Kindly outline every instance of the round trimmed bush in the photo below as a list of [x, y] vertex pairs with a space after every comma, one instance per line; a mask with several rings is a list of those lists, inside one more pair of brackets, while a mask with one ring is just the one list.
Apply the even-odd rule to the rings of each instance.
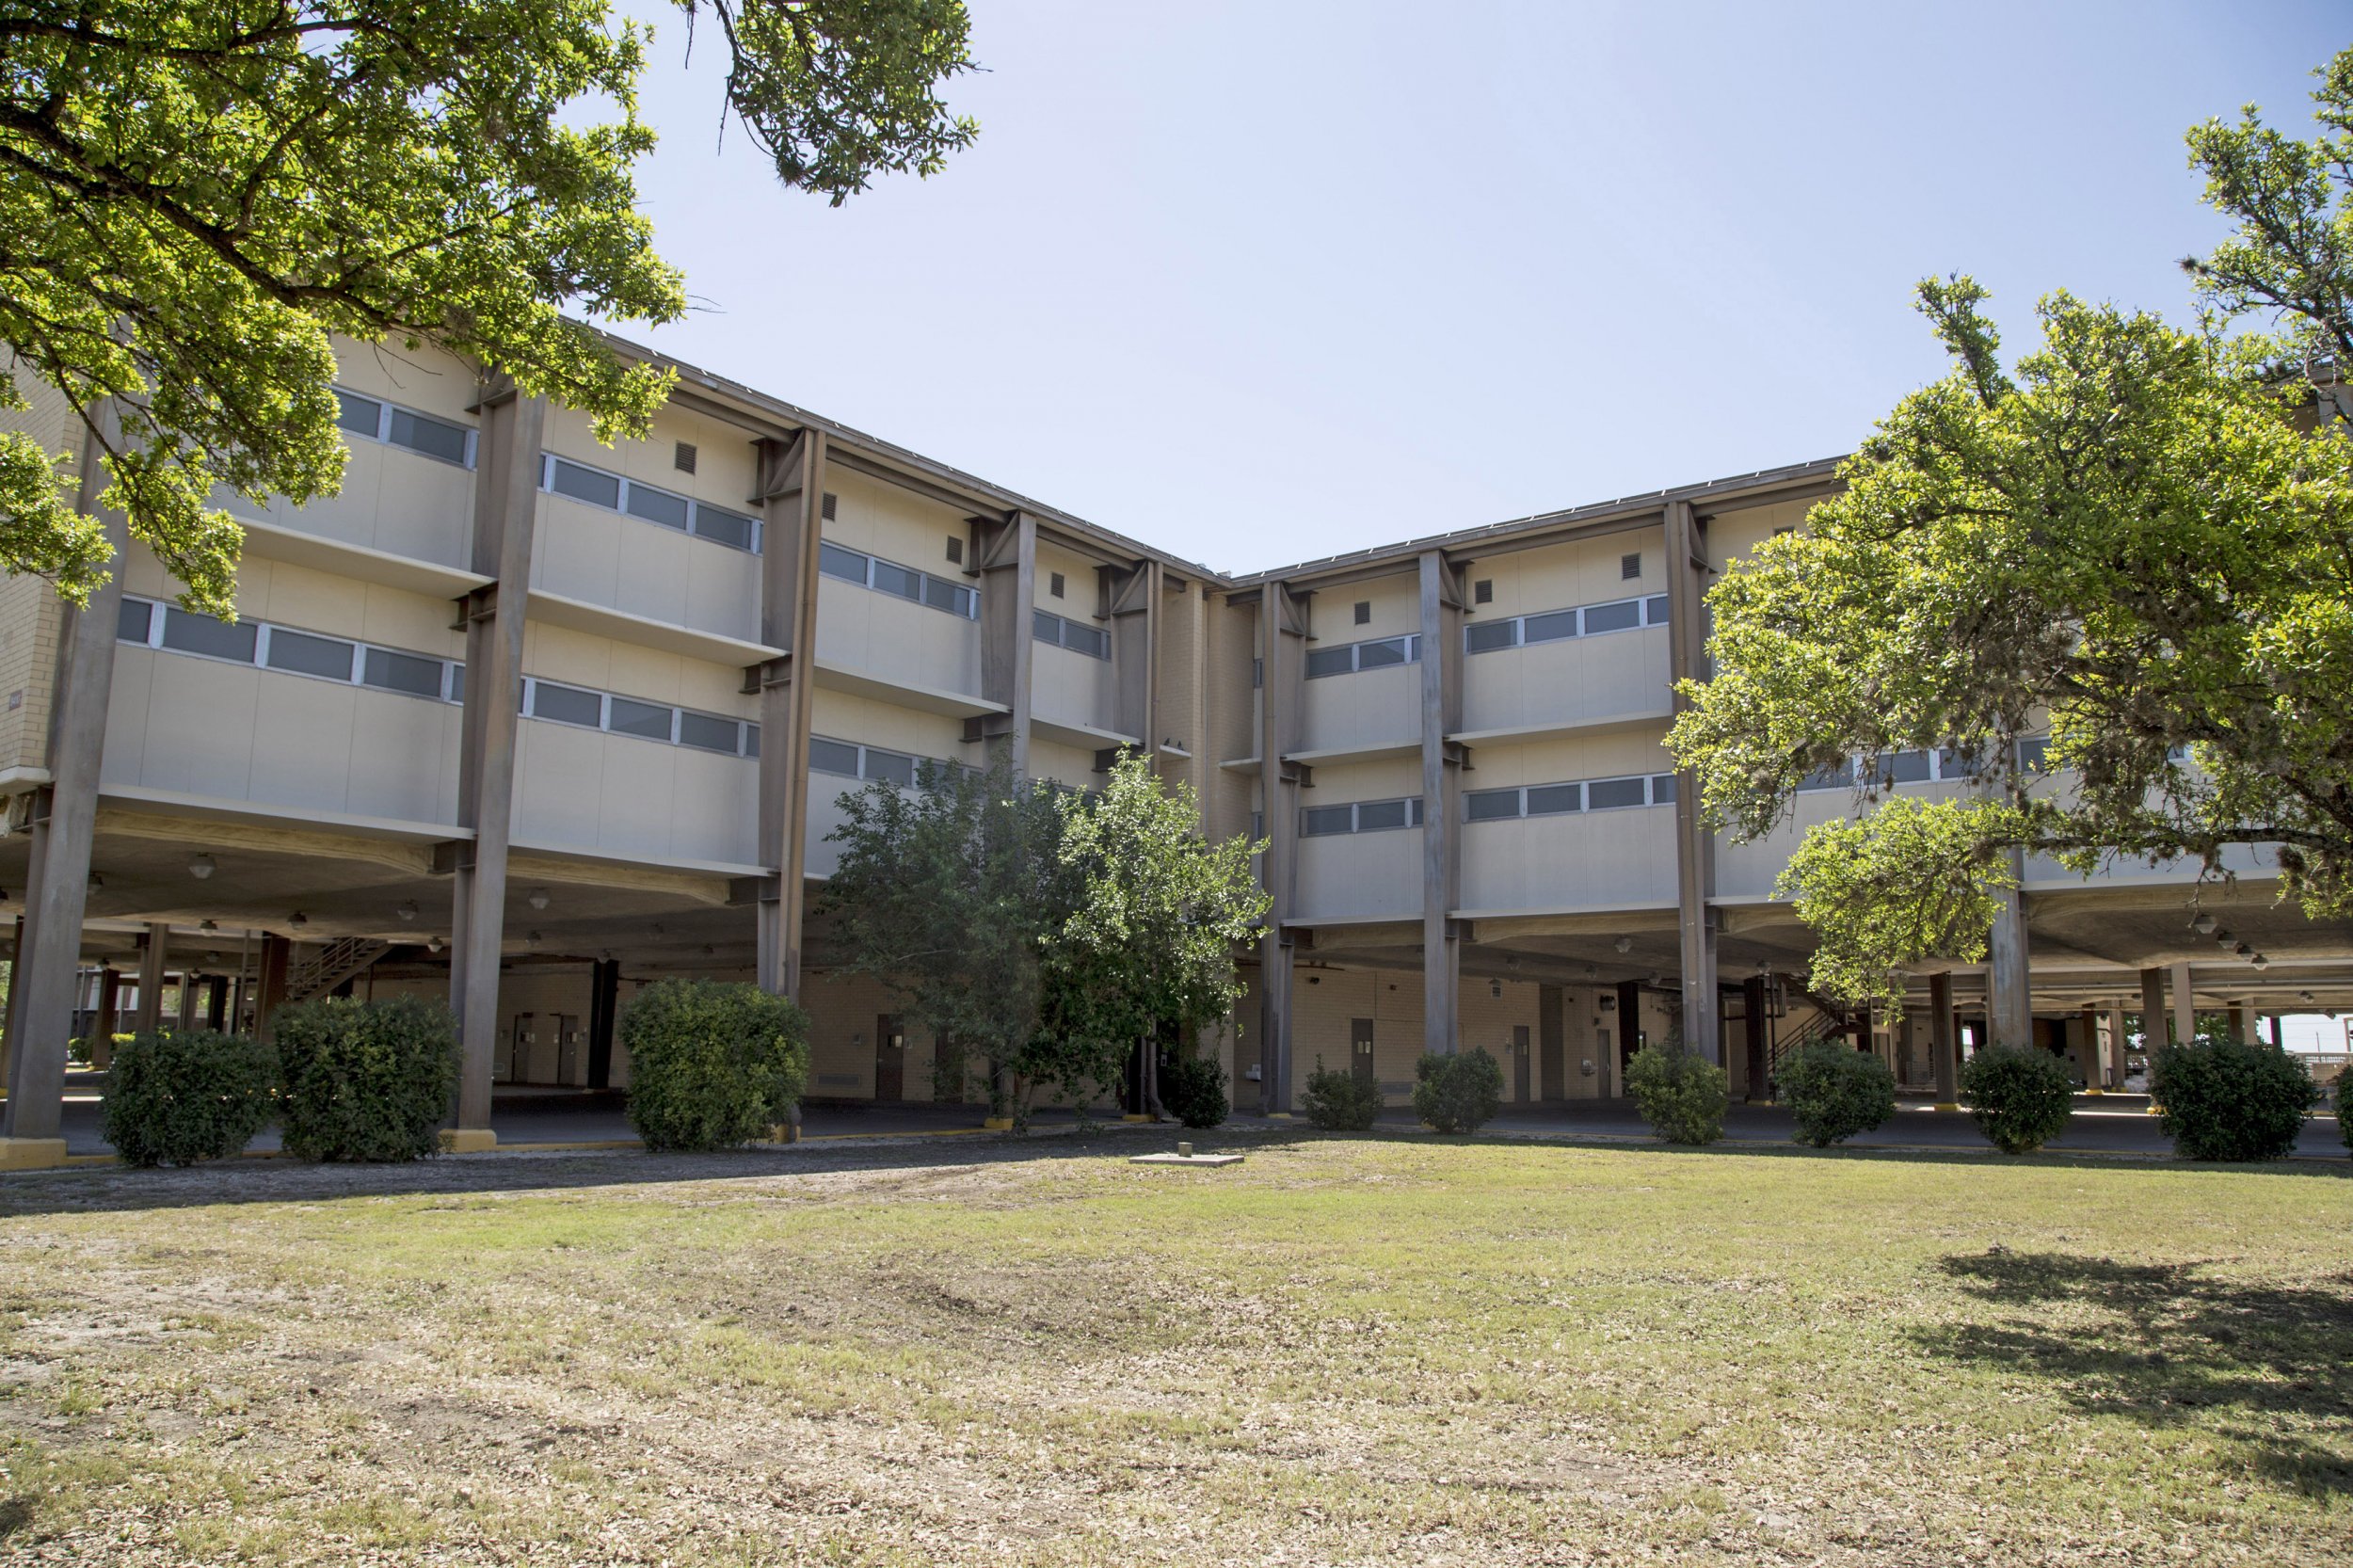
[[1318, 1057], [1316, 1069], [1309, 1075], [1301, 1100], [1301, 1110], [1314, 1126], [1324, 1130], [1364, 1131], [1373, 1128], [1384, 1107], [1384, 1098], [1377, 1085], [1360, 1083], [1352, 1072], [1326, 1070]]
[[2003, 1153], [2014, 1155], [2033, 1152], [2059, 1135], [2070, 1122], [2073, 1108], [2073, 1082], [2065, 1065], [2047, 1050], [1998, 1044], [1977, 1052], [1963, 1064], [1960, 1077], [1960, 1091], [1979, 1131]]
[[117, 1040], [104, 1100], [104, 1135], [125, 1165], [184, 1164], [238, 1154], [271, 1118], [280, 1076], [276, 1051], [248, 1037], [206, 1031], [143, 1032]]
[[1418, 1117], [1439, 1133], [1468, 1133], [1493, 1118], [1500, 1107], [1504, 1082], [1500, 1064], [1481, 1047], [1450, 1053], [1425, 1052], [1418, 1060], [1412, 1104]]
[[629, 1117], [649, 1150], [700, 1151], [734, 1147], [770, 1136], [770, 1128], [789, 1120], [802, 1095], [807, 1074], [807, 1016], [794, 1003], [747, 984], [679, 978], [661, 981], [641, 990], [618, 1020], [620, 1037], [630, 1055]]
[[273, 1014], [274, 1037], [281, 1073], [280, 1117], [284, 1147], [298, 1158], [320, 1161], [401, 1161], [438, 1153], [438, 1130], [450, 1111], [459, 1073], [456, 1020], [444, 1003], [414, 995], [375, 1001], [329, 997], [280, 1008]]
[[1228, 1113], [1227, 1077], [1223, 1065], [1213, 1058], [1200, 1055], [1179, 1055], [1160, 1064], [1159, 1076], [1160, 1093], [1164, 1108], [1188, 1128], [1202, 1128], [1223, 1124]]
[[1627, 1062], [1625, 1083], [1639, 1113], [1660, 1138], [1674, 1143], [1696, 1145], [1713, 1143], [1722, 1136], [1728, 1099], [1728, 1077], [1723, 1068], [1708, 1063], [1672, 1037], [1665, 1042], [1644, 1046]]
[[2161, 1124], [2182, 1156], [2199, 1160], [2258, 1161], [2281, 1159], [2293, 1151], [2303, 1122], [2321, 1094], [2302, 1062], [2268, 1046], [2228, 1039], [2202, 1039], [2158, 1048], [2152, 1060], [2152, 1096], [2161, 1109]]
[[1833, 1040], [1818, 1040], [1799, 1048], [1783, 1065], [1776, 1080], [1780, 1096], [1792, 1107], [1797, 1140], [1821, 1148], [1884, 1124], [1895, 1112], [1895, 1079], [1887, 1064], [1876, 1055]]

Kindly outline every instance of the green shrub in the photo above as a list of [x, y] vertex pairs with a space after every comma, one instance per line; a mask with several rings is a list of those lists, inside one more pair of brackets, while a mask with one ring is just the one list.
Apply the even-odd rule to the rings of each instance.
[[1163, 1106], [1187, 1128], [1210, 1128], [1225, 1122], [1228, 1113], [1227, 1076], [1222, 1064], [1209, 1056], [1180, 1055], [1162, 1064], [1160, 1070], [1160, 1092]]
[[1301, 1109], [1315, 1127], [1327, 1130], [1364, 1131], [1374, 1126], [1385, 1105], [1378, 1084], [1361, 1084], [1351, 1072], [1326, 1070], [1318, 1057], [1316, 1069], [1309, 1075], [1301, 1101]]
[[279, 1076], [277, 1052], [250, 1038], [205, 1031], [142, 1033], [117, 1042], [104, 1100], [104, 1135], [124, 1163], [137, 1166], [182, 1165], [240, 1152], [271, 1118]]
[[629, 1118], [649, 1149], [696, 1151], [731, 1147], [767, 1137], [773, 1126], [788, 1121], [801, 1096], [807, 1076], [807, 1016], [794, 1003], [747, 984], [669, 978], [642, 989], [619, 1018], [619, 1032], [630, 1057]]
[[2153, 1053], [2151, 1092], [2161, 1112], [2161, 1125], [2183, 1157], [2203, 1160], [2255, 1161], [2281, 1159], [2294, 1150], [2303, 1121], [2320, 1096], [2304, 1063], [2270, 1047], [2227, 1039], [2202, 1039], [2185, 1045], [2168, 1045]]
[[1884, 1124], [1895, 1112], [1895, 1082], [1892, 1071], [1879, 1056], [1833, 1040], [1818, 1040], [1799, 1048], [1782, 1066], [1776, 1078], [1778, 1094], [1792, 1109], [1797, 1140], [1822, 1148]]
[[1412, 1105], [1420, 1119], [1440, 1133], [1468, 1133], [1493, 1118], [1500, 1107], [1504, 1084], [1500, 1064], [1483, 1048], [1476, 1048], [1466, 1052], [1425, 1052], [1418, 1061]]
[[1996, 1045], [1977, 1051], [1963, 1064], [1960, 1077], [1960, 1091], [1979, 1131], [2004, 1154], [2031, 1153], [2059, 1135], [2073, 1117], [2074, 1085], [2066, 1065], [2048, 1051], [2031, 1048]]
[[417, 1159], [438, 1152], [438, 1128], [448, 1114], [459, 1070], [455, 1020], [446, 1005], [424, 997], [402, 996], [376, 1002], [329, 997], [280, 1008], [272, 1016], [281, 1073], [280, 1123], [285, 1148], [299, 1159], [332, 1161], [392, 1161]]
[[1671, 1036], [1667, 1041], [1643, 1047], [1627, 1062], [1625, 1082], [1639, 1112], [1661, 1139], [1699, 1146], [1721, 1138], [1729, 1098], [1727, 1072], [1685, 1048], [1680, 1040]]

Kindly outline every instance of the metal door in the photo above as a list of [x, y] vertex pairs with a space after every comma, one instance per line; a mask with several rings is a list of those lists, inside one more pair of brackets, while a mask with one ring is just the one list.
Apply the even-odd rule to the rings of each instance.
[[1515, 1025], [1513, 1029], [1512, 1049], [1514, 1059], [1514, 1101], [1527, 1104], [1530, 1098], [1530, 1032], [1527, 1025]]
[[881, 1015], [876, 1019], [874, 1069], [875, 1077], [874, 1098], [879, 1101], [897, 1101], [904, 1098], [904, 1073], [905, 1041], [903, 1021], [897, 1015]]
[[582, 1033], [578, 1016], [559, 1015], [554, 1017], [557, 1049], [556, 1080], [562, 1085], [584, 1084], [584, 1063], [582, 1058]]
[[1373, 1038], [1373, 1020], [1369, 1018], [1352, 1018], [1352, 1070], [1357, 1082], [1367, 1087], [1377, 1087]]
[[528, 1064], [528, 1047], [535, 1025], [535, 1015], [523, 1012], [514, 1017], [508, 1035], [498, 1042], [494, 1051], [493, 1073], [494, 1081], [516, 1082], [525, 1080]]

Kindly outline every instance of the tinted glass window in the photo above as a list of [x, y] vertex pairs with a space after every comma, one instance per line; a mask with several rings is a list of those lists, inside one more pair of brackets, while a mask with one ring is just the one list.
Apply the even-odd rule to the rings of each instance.
[[1843, 761], [1814, 772], [1806, 776], [1797, 787], [1801, 791], [1819, 791], [1849, 788], [1852, 781], [1851, 764]]
[[857, 747], [831, 740], [812, 737], [809, 743], [809, 765], [811, 770], [853, 777], [857, 776]]
[[880, 780], [902, 786], [912, 786], [915, 777], [916, 760], [913, 757], [870, 747], [866, 749], [864, 776], [870, 780]]
[[1930, 776], [1929, 756], [1926, 750], [1912, 750], [1894, 754], [1881, 759], [1883, 772], [1897, 784], [1926, 782]]
[[617, 478], [562, 460], [553, 461], [551, 488], [554, 492], [603, 507], [616, 509], [619, 498], [619, 482]]
[[1528, 791], [1527, 811], [1530, 815], [1571, 813], [1583, 809], [1583, 787], [1577, 782], [1531, 787]]
[[1666, 595], [1653, 597], [1645, 601], [1647, 624], [1656, 626], [1669, 624], [1670, 615], [1669, 609], [1670, 601]]
[[1350, 833], [1353, 829], [1352, 808], [1347, 806], [1308, 808], [1303, 814], [1303, 836], [1319, 836]]
[[1310, 679], [1328, 677], [1350, 672], [1353, 667], [1352, 648], [1309, 649], [1305, 663], [1305, 678]]
[[671, 737], [672, 711], [669, 707], [648, 704], [615, 696], [612, 699], [608, 727], [613, 732], [668, 742]]
[[390, 442], [450, 462], [462, 465], [465, 461], [468, 431], [464, 427], [431, 419], [395, 408], [392, 410], [387, 436]]
[[1938, 757], [1939, 777], [1951, 780], [1973, 776], [1977, 773], [1979, 762], [1977, 755], [1964, 753], [1954, 748], [1939, 748]]
[[536, 717], [594, 728], [601, 722], [601, 701], [600, 694], [540, 681], [535, 686], [532, 712]]
[[1645, 781], [1642, 777], [1593, 780], [1586, 786], [1590, 808], [1594, 810], [1642, 806], [1646, 804]]
[[732, 755], [737, 752], [740, 726], [737, 722], [685, 711], [680, 714], [679, 742], [684, 745]]
[[1520, 792], [1516, 790], [1471, 792], [1465, 797], [1467, 820], [1477, 822], [1516, 817], [1520, 812]]
[[334, 393], [338, 401], [337, 424], [343, 429], [373, 439], [378, 435], [381, 405], [373, 400], [339, 391]]
[[853, 583], [864, 584], [868, 567], [868, 556], [827, 543], [820, 543], [820, 573]]
[[2046, 736], [2023, 738], [2017, 744], [2018, 765], [2021, 771], [2033, 774], [2049, 772], [2048, 756], [2049, 740]]
[[1108, 633], [1099, 629], [1065, 621], [1064, 631], [1064, 643], [1065, 647], [1096, 658], [1106, 659], [1110, 658], [1110, 645]]
[[1406, 646], [1402, 639], [1366, 642], [1358, 646], [1357, 666], [1361, 670], [1401, 664], [1408, 662]]
[[1516, 640], [1517, 623], [1506, 620], [1475, 623], [1465, 628], [1465, 646], [1468, 652], [1477, 653], [1513, 647]]
[[1583, 628], [1586, 635], [1634, 628], [1640, 624], [1641, 602], [1628, 600], [1585, 607]]
[[165, 616], [163, 646], [177, 650], [212, 656], [250, 664], [254, 657], [258, 628], [252, 623], [227, 624], [209, 616], [193, 615], [175, 606], [163, 606]]
[[151, 631], [151, 619], [154, 606], [147, 602], [125, 600], [120, 604], [118, 621], [118, 640], [142, 644], [147, 643]]
[[629, 494], [627, 510], [632, 515], [679, 531], [687, 527], [688, 504], [685, 498], [648, 487], [632, 484]]
[[759, 725], [747, 723], [744, 727], [744, 755], [756, 759], [760, 754], [760, 732]]
[[353, 644], [281, 629], [272, 629], [265, 661], [269, 667], [348, 681], [352, 675]]
[[966, 597], [970, 590], [959, 585], [928, 576], [924, 579], [923, 591], [924, 602], [933, 608], [958, 615], [966, 615]]
[[752, 518], [698, 504], [696, 513], [696, 531], [698, 536], [743, 550], [751, 550], [754, 540], [754, 523]]
[[919, 601], [921, 596], [921, 574], [877, 558], [873, 562], [871, 585], [878, 591]]
[[1571, 609], [1527, 616], [1523, 634], [1524, 642], [1530, 644], [1573, 638], [1578, 634], [1577, 611]]
[[1673, 774], [1652, 776], [1651, 782], [1652, 804], [1657, 805], [1671, 805], [1675, 803], [1677, 780]]
[[1033, 611], [1033, 639], [1061, 646], [1063, 622], [1059, 616], [1046, 611]]
[[1356, 808], [1357, 831], [1371, 831], [1401, 828], [1407, 825], [1407, 803], [1403, 800], [1360, 803]]
[[362, 664], [362, 682], [368, 686], [437, 699], [440, 696], [441, 665], [440, 662], [370, 647], [365, 652]]

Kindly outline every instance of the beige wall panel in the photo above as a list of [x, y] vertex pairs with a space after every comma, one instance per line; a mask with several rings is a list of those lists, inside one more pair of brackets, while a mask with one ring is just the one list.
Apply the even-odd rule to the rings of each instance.
[[1787, 502], [1718, 514], [1705, 525], [1705, 547], [1710, 559], [1719, 568], [1729, 562], [1749, 556], [1760, 542], [1782, 529], [1802, 530], [1807, 514], [1818, 502], [1812, 499]]
[[674, 792], [667, 801], [658, 799], [636, 802], [632, 808], [640, 813], [668, 811], [671, 817], [670, 853], [678, 858], [743, 865], [759, 863], [757, 760], [723, 756], [688, 747], [656, 747], [639, 741], [638, 745], [674, 753]]
[[832, 578], [820, 578], [816, 652], [822, 664], [856, 670], [888, 681], [974, 695], [980, 692], [980, 630], [978, 622]]
[[[621, 519], [629, 524], [616, 532], [617, 582], [609, 604], [624, 613], [733, 636], [744, 636], [750, 629], [746, 623], [724, 625], [691, 620], [689, 552], [720, 551], [723, 547], [696, 539], [686, 535], [638, 520]], [[549, 507], [578, 505], [559, 498], [549, 498]], [[747, 584], [757, 581], [757, 571], [746, 571]]]
[[477, 393], [477, 378], [472, 366], [460, 358], [426, 344], [416, 347], [369, 344], [340, 337], [333, 343], [338, 359], [337, 384], [356, 392], [394, 402], [454, 423], [472, 424], [470, 408]]
[[920, 757], [944, 760], [971, 760], [980, 748], [962, 742], [961, 720], [845, 693], [820, 688], [814, 695], [812, 730], [819, 736], [885, 747]]
[[1668, 714], [1672, 705], [1668, 627], [1648, 627], [1469, 656], [1465, 663], [1465, 729], [1475, 731], [1547, 724], [1573, 723], [1641, 713]]
[[[1088, 625], [1101, 627], [1108, 625], [1094, 618], [1098, 606], [1097, 562], [1052, 540], [1041, 537], [1036, 548], [1034, 606]], [[1058, 599], [1051, 594], [1052, 575], [1057, 572], [1064, 577], [1064, 594]]]
[[597, 831], [592, 846], [602, 855], [656, 859], [678, 856], [675, 842], [683, 821], [704, 815], [707, 806], [678, 787], [678, 766], [684, 748], [632, 736], [598, 736], [601, 768], [591, 779], [598, 791]]
[[[1484, 580], [1493, 584], [1493, 602], [1471, 606], [1474, 618], [1510, 616], [1665, 592], [1663, 526], [1650, 526], [1474, 560], [1464, 572], [1476, 599], [1476, 583]], [[1622, 576], [1622, 557], [1633, 552], [1641, 555], [1641, 577], [1629, 580]]]
[[968, 540], [966, 514], [871, 477], [834, 467], [827, 473], [826, 489], [836, 497], [836, 516], [823, 525], [825, 540], [884, 558], [895, 564], [955, 581], [971, 582], [963, 573], [972, 562], [955, 563], [947, 559], [947, 541], [952, 537]]
[[1303, 920], [1354, 919], [1369, 917], [1413, 918], [1420, 913], [1420, 874], [1423, 837], [1420, 829], [1398, 830], [1302, 838], [1298, 845], [1298, 899], [1296, 919]]
[[148, 737], [147, 716], [152, 705], [153, 678], [158, 663], [169, 656], [134, 646], [119, 646], [109, 696], [103, 755], [102, 777], [106, 784], [142, 785], [145, 781]]
[[541, 591], [600, 605], [616, 605], [620, 594], [621, 537], [624, 532], [648, 528], [647, 523], [560, 496], [539, 494], [531, 586]]
[[1513, 742], [1481, 744], [1472, 749], [1472, 768], [1463, 776], [1465, 792], [1500, 788], [1672, 772], [1673, 760], [1663, 744], [1664, 724], [1657, 728], [1612, 729]]
[[[216, 500], [235, 516], [251, 517], [284, 528], [460, 569], [468, 566], [475, 475], [472, 470], [356, 436], [347, 440], [348, 454], [340, 492], [296, 507], [278, 498], [262, 506], [225, 490], [216, 490]], [[472, 416], [455, 412], [445, 416], [472, 426]]]
[[[755, 510], [746, 500], [756, 485], [754, 447], [749, 431], [668, 404], [655, 416], [648, 440], [621, 441], [606, 455], [602, 465], [632, 479], [744, 515]], [[683, 440], [696, 446], [696, 472], [689, 474], [676, 468], [675, 443]]]
[[[231, 799], [246, 799], [251, 785], [252, 742], [263, 674], [254, 668], [187, 656], [150, 654], [153, 661], [145, 714], [146, 739], [139, 776], [126, 778], [113, 773], [111, 748], [104, 773], [109, 780]], [[120, 648], [118, 655], [136, 655], [136, 649]]]
[[930, 1102], [933, 1097], [933, 1046], [931, 1033], [905, 1014], [904, 1006], [881, 981], [870, 976], [838, 972], [811, 973], [805, 988], [804, 1004], [810, 1016], [810, 1072], [808, 1092], [812, 1096], [872, 1098], [876, 1086], [877, 1023], [885, 1014], [901, 1016], [906, 1038], [903, 1066], [903, 1102]]
[[456, 818], [455, 776], [462, 710], [458, 707], [363, 689], [354, 692], [352, 748], [344, 808], [357, 814], [417, 822], [454, 823]]
[[1513, 1044], [1514, 1027], [1527, 1029], [1528, 1098], [1531, 1101], [1542, 1094], [1539, 1027], [1539, 987], [1533, 984], [1465, 975], [1460, 989], [1458, 1040], [1461, 1049], [1483, 1048], [1496, 1058], [1503, 1072], [1505, 1103], [1517, 1102], [1518, 1060]]
[[1372, 744], [1399, 744], [1417, 740], [1419, 730], [1421, 669], [1417, 663], [1305, 680], [1301, 750], [1313, 751]]
[[1567, 815], [1475, 823], [1462, 825], [1462, 909], [1481, 912], [1662, 907], [1673, 904], [1677, 894], [1672, 807], [1645, 807]]
[[846, 815], [840, 804], [841, 796], [858, 790], [858, 781], [823, 774], [811, 774], [808, 782], [809, 795], [806, 817], [805, 848], [805, 874], [822, 878], [830, 877], [839, 862], [840, 845], [828, 841], [829, 836], [840, 825]]
[[1039, 642], [1033, 648], [1032, 678], [1032, 712], [1037, 718], [1115, 731], [1116, 680], [1113, 663]]
[[517, 724], [513, 836], [518, 842], [592, 852], [597, 848], [601, 801], [602, 746], [606, 738], [600, 732], [526, 718]]
[[1033, 776], [1083, 790], [1099, 790], [1105, 782], [1105, 776], [1095, 771], [1093, 751], [1032, 737], [1031, 763]]
[[[1419, 632], [1419, 589], [1417, 570], [1401, 575], [1348, 585], [1316, 596], [1312, 623], [1318, 648]], [[1354, 620], [1354, 607], [1360, 602], [1368, 604], [1369, 619], [1361, 625]]]
[[569, 684], [603, 689], [611, 682], [613, 640], [541, 622], [526, 622], [523, 670], [529, 676]]
[[761, 578], [760, 556], [709, 540], [688, 537], [683, 560], [686, 593], [685, 625], [696, 630], [752, 642], [760, 641], [760, 584]]
[[[257, 672], [258, 703], [252, 734], [249, 800], [291, 808], [347, 811], [359, 688], [283, 673]], [[422, 700], [408, 699], [413, 707], [427, 708]]]
[[1382, 758], [1373, 760], [1314, 764], [1313, 768], [1314, 787], [1301, 792], [1301, 805], [1305, 808], [1417, 796], [1421, 792], [1422, 779], [1418, 758], [1409, 756]]

